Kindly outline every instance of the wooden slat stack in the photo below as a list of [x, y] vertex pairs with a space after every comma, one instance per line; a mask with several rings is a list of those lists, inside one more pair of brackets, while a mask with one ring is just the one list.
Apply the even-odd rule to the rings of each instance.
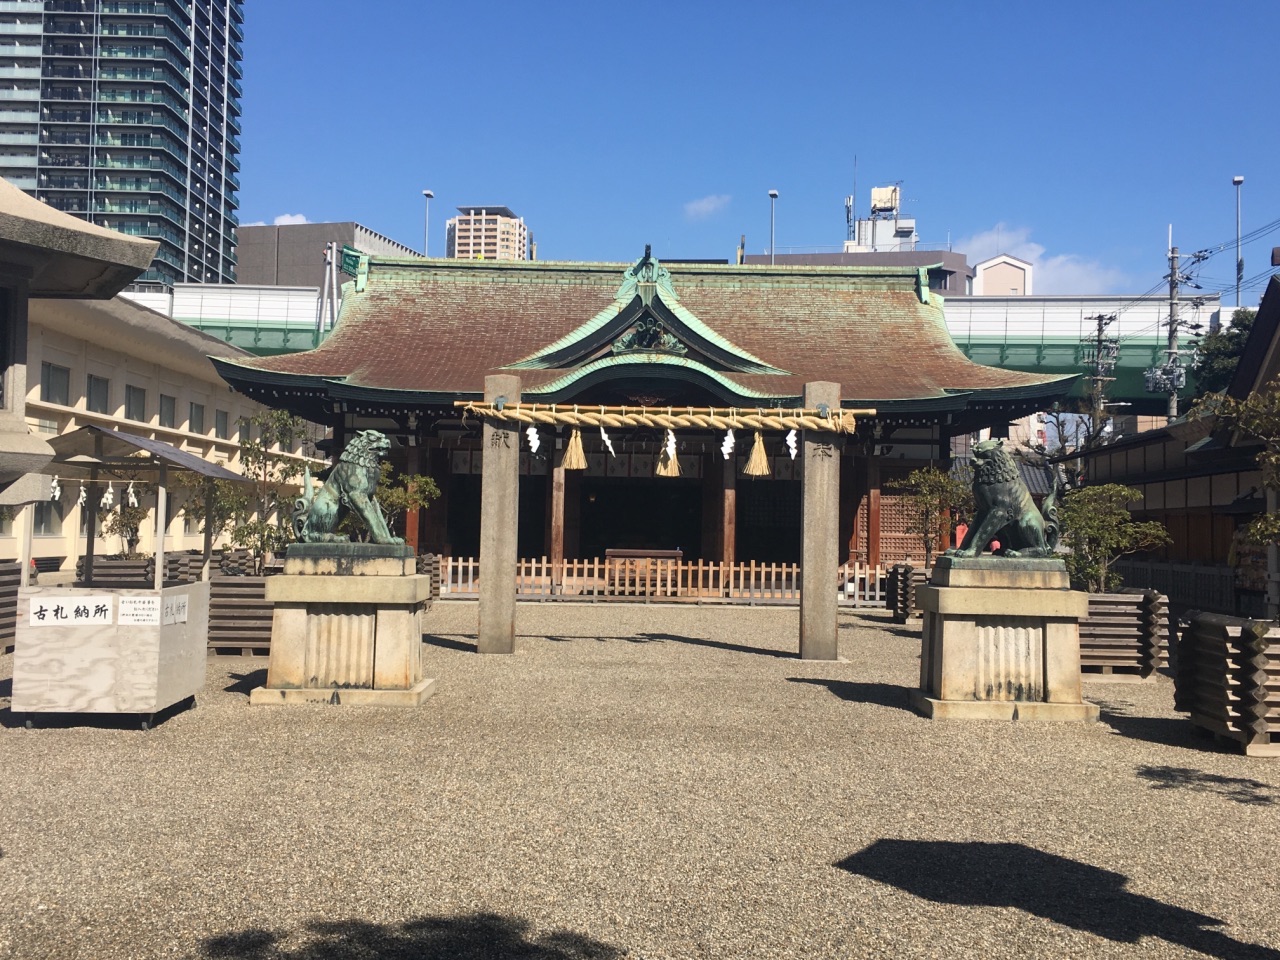
[[16, 561], [0, 561], [0, 653], [6, 652], [15, 646], [17, 599], [21, 576], [20, 564]]
[[265, 577], [236, 576], [218, 576], [210, 580], [210, 606], [208, 648], [211, 653], [226, 653], [243, 656], [266, 656], [270, 648], [273, 605], [265, 599]]
[[917, 581], [914, 568], [910, 564], [900, 563], [891, 566], [888, 575], [886, 603], [893, 614], [894, 623], [905, 624], [915, 610], [915, 600]]
[[1280, 649], [1269, 640], [1271, 624], [1196, 611], [1188, 614], [1189, 625], [1181, 631], [1178, 643], [1177, 670], [1175, 680], [1175, 709], [1189, 713], [1192, 723], [1231, 743], [1238, 744], [1246, 755], [1280, 757]]
[[1080, 650], [1082, 671], [1087, 674], [1144, 679], [1152, 676], [1166, 663], [1168, 638], [1168, 602], [1165, 596], [1155, 591], [1134, 591], [1116, 594], [1089, 594], [1089, 616], [1080, 623]]

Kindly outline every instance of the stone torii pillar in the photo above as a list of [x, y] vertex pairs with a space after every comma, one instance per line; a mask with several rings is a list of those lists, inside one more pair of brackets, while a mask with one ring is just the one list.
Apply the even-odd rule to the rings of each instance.
[[[838, 656], [836, 574], [838, 562], [840, 472], [840, 453], [837, 436], [831, 433], [806, 430], [802, 433], [802, 484], [801, 583], [799, 652], [802, 660], [835, 660]], [[834, 412], [840, 408], [840, 384], [818, 380], [804, 385], [803, 406], [811, 410], [824, 404]]]
[[[514, 654], [516, 590], [519, 469], [519, 437], [518, 424], [486, 419], [483, 424], [482, 477], [478, 646], [478, 653]], [[485, 377], [484, 401], [491, 404], [503, 397], [506, 404], [520, 403], [521, 379], [510, 374]]]

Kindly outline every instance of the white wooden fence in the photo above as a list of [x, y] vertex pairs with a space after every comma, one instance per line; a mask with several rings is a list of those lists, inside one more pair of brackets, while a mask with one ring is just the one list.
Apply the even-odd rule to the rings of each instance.
[[[541, 557], [517, 560], [516, 595], [526, 599], [552, 599], [710, 602], [756, 604], [798, 604], [800, 596], [800, 565], [751, 561], [730, 563], [650, 558], [567, 559], [556, 563]], [[885, 607], [885, 568], [848, 561], [837, 569], [834, 581], [840, 604], [861, 607]], [[456, 598], [478, 597], [480, 570], [478, 557], [449, 557], [442, 565], [441, 595]]]

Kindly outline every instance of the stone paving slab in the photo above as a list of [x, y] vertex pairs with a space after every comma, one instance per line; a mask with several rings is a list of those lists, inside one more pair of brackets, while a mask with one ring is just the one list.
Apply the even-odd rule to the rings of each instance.
[[[438, 603], [427, 617], [426, 668], [439, 690], [420, 710], [315, 706], [251, 710], [247, 692], [264, 680], [265, 659], [213, 659], [200, 705], [144, 733], [118, 722], [24, 730], [7, 711], [8, 682], [0, 687], [0, 957], [36, 958], [480, 958], [1201, 957], [1280, 959], [1280, 764], [1222, 752], [1171, 711], [1172, 684], [1085, 683], [1086, 696], [1103, 706], [1098, 725], [929, 722], [906, 709], [918, 669], [918, 621], [898, 627], [882, 611], [840, 613], [840, 662], [798, 661], [795, 609], [521, 604], [515, 656], [475, 655], [476, 604]], [[0, 679], [11, 675], [12, 655], [0, 657]]]

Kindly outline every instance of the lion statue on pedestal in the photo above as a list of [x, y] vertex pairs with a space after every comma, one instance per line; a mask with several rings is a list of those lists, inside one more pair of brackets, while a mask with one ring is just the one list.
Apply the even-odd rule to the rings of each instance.
[[999, 555], [1014, 558], [1042, 558], [1054, 556], [1060, 533], [1057, 508], [1059, 489], [1058, 471], [1054, 471], [1051, 492], [1044, 502], [1043, 512], [1038, 510], [1015, 462], [1005, 450], [1001, 440], [985, 440], [976, 444], [972, 450], [973, 481], [976, 515], [959, 547], [946, 550], [945, 556], [978, 557], [994, 539], [1000, 541]]
[[371, 542], [381, 544], [403, 544], [402, 538], [392, 536], [374, 493], [380, 478], [381, 463], [390, 447], [390, 439], [377, 430], [363, 430], [348, 443], [319, 491], [314, 493], [309, 467], [305, 471], [303, 494], [296, 499], [292, 520], [295, 536], [301, 542], [346, 542], [348, 536], [334, 532], [345, 510], [354, 511], [369, 531]]

